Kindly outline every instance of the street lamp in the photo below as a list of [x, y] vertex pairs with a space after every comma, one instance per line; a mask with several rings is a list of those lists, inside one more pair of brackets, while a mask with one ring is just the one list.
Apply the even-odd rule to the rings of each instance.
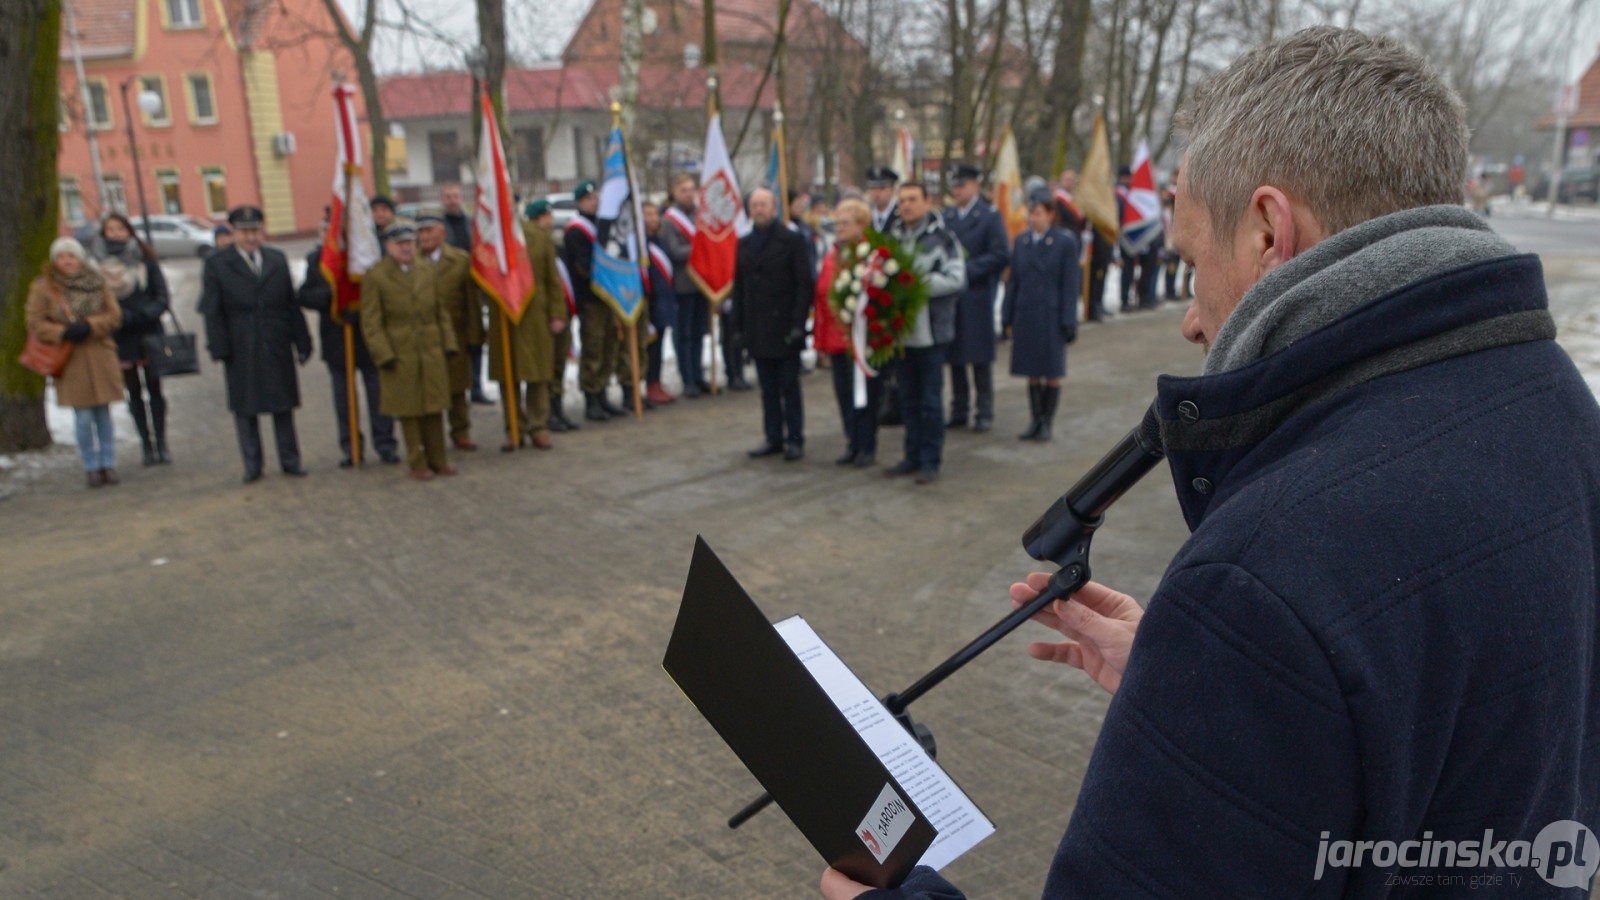
[[[121, 82], [120, 89], [130, 149], [135, 185], [140, 207], [141, 218], [147, 246], [153, 249], [154, 245], [149, 214], [143, 189], [138, 150], [133, 127], [133, 120], [129, 98], [129, 89], [137, 80], [136, 74]], [[140, 90], [138, 97], [138, 105], [145, 114], [152, 117], [162, 109], [163, 102], [159, 94], [149, 90]]]

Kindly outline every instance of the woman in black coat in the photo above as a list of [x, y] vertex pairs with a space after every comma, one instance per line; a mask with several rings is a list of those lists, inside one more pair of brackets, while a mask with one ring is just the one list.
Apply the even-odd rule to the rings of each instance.
[[[144, 466], [171, 462], [166, 440], [166, 402], [162, 392], [160, 375], [148, 362], [143, 339], [162, 332], [161, 317], [170, 309], [170, 295], [162, 270], [152, 249], [136, 235], [130, 221], [120, 213], [111, 213], [104, 221], [89, 249], [116, 295], [122, 311], [122, 325], [114, 336], [127, 394], [129, 409], [142, 443]], [[144, 395], [149, 394], [148, 411]]]
[[1049, 441], [1054, 417], [1060, 397], [1060, 383], [1066, 373], [1066, 346], [1075, 340], [1077, 329], [1077, 307], [1081, 297], [1080, 247], [1076, 237], [1054, 226], [1054, 205], [1048, 193], [1041, 192], [1028, 197], [1029, 230], [1016, 238], [1002, 312], [1003, 325], [1012, 331], [1012, 375], [1028, 378], [1032, 420], [1029, 429], [1018, 437], [1023, 440]]

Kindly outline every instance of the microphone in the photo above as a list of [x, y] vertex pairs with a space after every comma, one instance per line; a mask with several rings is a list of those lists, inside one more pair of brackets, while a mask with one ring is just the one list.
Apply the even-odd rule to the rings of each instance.
[[1087, 539], [1102, 523], [1105, 510], [1109, 507], [1164, 458], [1158, 415], [1153, 402], [1140, 424], [1131, 430], [1087, 473], [1041, 515], [1025, 532], [1022, 541], [1025, 550], [1034, 559], [1053, 562], [1065, 570], [1087, 556]]

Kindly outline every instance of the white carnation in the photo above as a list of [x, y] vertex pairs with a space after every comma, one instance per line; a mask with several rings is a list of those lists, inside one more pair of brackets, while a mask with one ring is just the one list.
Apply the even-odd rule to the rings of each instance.
[[884, 263], [883, 270], [890, 276], [896, 275], [900, 270], [899, 264], [892, 257]]
[[856, 252], [858, 256], [866, 257], [871, 251], [870, 243], [863, 241], [856, 246]]
[[857, 294], [852, 301], [852, 307], [858, 312], [866, 310], [868, 300], [865, 294]]
[[859, 294], [863, 288], [861, 281], [857, 280], [853, 280], [849, 286], [852, 293]]
[[882, 271], [873, 273], [872, 283], [875, 287], [882, 288], [886, 286], [888, 282], [888, 278]]
[[848, 309], [839, 311], [838, 317], [841, 322], [845, 324], [850, 324], [853, 318], [853, 314]]
[[865, 264], [857, 264], [853, 269], [852, 273], [855, 279], [860, 279], [866, 276], [867, 268]]
[[835, 291], [842, 291], [849, 286], [851, 279], [849, 273], [841, 273], [836, 279], [833, 286]]

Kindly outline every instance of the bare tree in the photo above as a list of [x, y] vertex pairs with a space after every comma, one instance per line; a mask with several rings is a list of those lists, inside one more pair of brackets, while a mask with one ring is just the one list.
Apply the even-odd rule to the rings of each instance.
[[58, 79], [61, 4], [55, 0], [5, 0], [0, 9], [0, 121], [6, 123], [12, 144], [0, 158], [0, 182], [9, 186], [0, 196], [0, 452], [36, 449], [51, 444], [43, 403], [44, 379], [16, 363], [26, 341], [25, 306], [29, 285], [46, 257], [60, 217], [56, 173], [59, 135], [57, 131]]

